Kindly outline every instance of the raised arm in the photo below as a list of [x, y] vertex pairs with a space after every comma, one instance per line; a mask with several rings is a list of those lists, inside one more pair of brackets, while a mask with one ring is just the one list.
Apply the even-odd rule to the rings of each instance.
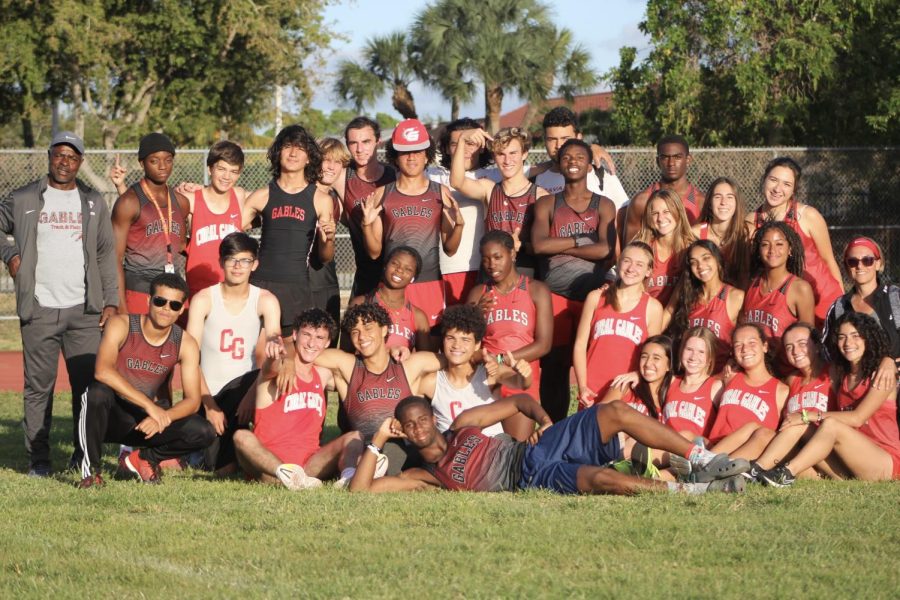
[[493, 425], [517, 414], [522, 414], [539, 424], [541, 432], [552, 425], [552, 421], [549, 416], [540, 405], [528, 396], [523, 394], [511, 396], [488, 404], [468, 409], [459, 414], [450, 426], [450, 430], [457, 431], [466, 427], [476, 427], [483, 428]]
[[465, 224], [464, 219], [457, 202], [452, 196], [448, 187], [441, 185], [442, 197], [441, 241], [444, 252], [447, 256], [453, 256], [457, 251], [462, 238], [463, 229]]
[[365, 246], [370, 258], [375, 259], [382, 255], [383, 245], [383, 222], [382, 218], [384, 187], [382, 186], [377, 189], [368, 197], [362, 203], [362, 209], [363, 213], [362, 222], [362, 228]]
[[357, 465], [357, 469], [349, 487], [350, 492], [367, 492], [376, 493], [410, 491], [422, 491], [440, 489], [440, 483], [436, 478], [423, 469], [415, 468], [404, 471], [398, 476], [386, 476], [374, 480], [374, 475], [376, 463], [376, 451], [380, 451], [389, 440], [397, 438], [405, 438], [399, 422], [392, 418], [387, 418], [374, 435], [371, 444], [363, 453]]
[[465, 157], [466, 145], [476, 145], [480, 148], [484, 148], [487, 142], [492, 139], [487, 133], [480, 129], [466, 130], [459, 140], [451, 160], [450, 177], [450, 186], [467, 197], [487, 203], [494, 185], [493, 181], [486, 179], [471, 179], [466, 176], [466, 161]]
[[316, 243], [320, 260], [324, 263], [328, 263], [334, 258], [335, 248], [336, 223], [333, 211], [334, 204], [331, 197], [317, 188], [314, 198], [314, 203], [317, 215], [318, 225], [318, 232]]

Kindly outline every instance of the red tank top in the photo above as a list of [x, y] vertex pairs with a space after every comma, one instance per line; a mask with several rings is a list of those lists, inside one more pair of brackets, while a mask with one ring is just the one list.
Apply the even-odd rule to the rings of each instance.
[[356, 277], [366, 277], [365, 289], [354, 289], [354, 293], [361, 294], [367, 293], [376, 286], [382, 272], [380, 259], [370, 259], [366, 249], [362, 229], [362, 201], [378, 188], [394, 181], [396, 177], [393, 168], [385, 166], [382, 176], [376, 181], [367, 181], [360, 178], [356, 171], [355, 166], [351, 165], [347, 167], [346, 176], [345, 193], [343, 200], [343, 218], [349, 230], [351, 243], [354, 253], [356, 269]]
[[484, 434], [480, 428], [468, 427], [455, 432], [449, 430], [445, 435], [448, 447], [445, 454], [436, 464], [426, 466], [443, 487], [452, 490], [463, 490], [489, 492], [510, 491], [516, 489], [520, 476], [525, 447], [525, 443], [517, 442], [506, 436], [491, 437]]
[[327, 407], [325, 393], [317, 370], [313, 368], [311, 380], [307, 382], [296, 376], [289, 392], [281, 395], [274, 402], [264, 409], [256, 409], [254, 420], [254, 433], [264, 446], [285, 462], [296, 462], [302, 466], [320, 447], [320, 440]]
[[[173, 190], [169, 190], [168, 204], [171, 208], [171, 224], [169, 220], [169, 206], [158, 207], [146, 196], [139, 182], [130, 187], [138, 197], [140, 208], [138, 219], [130, 226], [126, 239], [126, 246], [123, 264], [126, 282], [126, 289], [149, 294], [151, 281], [158, 275], [163, 274], [170, 254], [176, 273], [182, 273], [184, 269], [184, 243], [185, 219]], [[171, 252], [167, 252], [167, 239], [170, 246]]]
[[712, 391], [716, 378], [710, 376], [695, 392], [685, 392], [681, 390], [682, 379], [675, 377], [672, 381], [668, 390], [662, 413], [664, 423], [677, 432], [688, 431], [694, 436], [708, 437], [715, 418]]
[[731, 346], [732, 336], [735, 326], [730, 317], [727, 310], [727, 301], [728, 295], [731, 291], [731, 286], [724, 284], [721, 290], [706, 304], [698, 303], [693, 307], [688, 316], [688, 323], [689, 327], [703, 326], [712, 331], [716, 337], [715, 372], [721, 371], [731, 354]]
[[144, 336], [141, 327], [141, 315], [131, 314], [129, 318], [129, 331], [123, 344], [118, 353], [116, 368], [136, 389], [151, 399], [155, 399], [159, 390], [166, 382], [178, 359], [182, 337], [182, 329], [177, 325], [172, 325], [169, 335], [160, 346], [151, 345]]
[[818, 377], [814, 377], [807, 383], [803, 385], [802, 376], [793, 377], [789, 383], [789, 394], [784, 409], [784, 416], [806, 410], [812, 410], [826, 412], [833, 403], [831, 399], [832, 393], [832, 388], [829, 370], [825, 367]]
[[799, 320], [790, 311], [787, 305], [787, 293], [795, 277], [789, 274], [781, 285], [767, 293], [762, 292], [760, 276], [754, 279], [745, 296], [742, 311], [744, 321], [759, 324], [769, 339], [770, 351], [781, 349], [781, 338], [786, 328]]
[[[869, 438], [885, 451], [892, 456], [894, 464], [894, 479], [900, 474], [897, 469], [900, 464], [900, 433], [897, 422], [897, 403], [888, 397], [858, 430]], [[837, 408], [841, 411], [847, 411], [854, 410], [863, 399], [870, 389], [872, 382], [871, 378], [858, 384], [852, 391], [847, 388], [847, 377], [844, 376], [837, 394]]]
[[403, 306], [399, 309], [395, 310], [388, 307], [383, 303], [377, 290], [366, 296], [366, 302], [372, 304], [377, 304], [383, 307], [389, 313], [391, 320], [391, 324], [389, 328], [389, 336], [386, 343], [386, 347], [406, 347], [412, 350], [415, 346], [416, 336], [415, 317], [412, 305], [406, 300]]
[[529, 290], [529, 279], [521, 274], [517, 284], [507, 295], [499, 293], [493, 283], [484, 284], [486, 291], [490, 291], [496, 299], [495, 305], [486, 316], [487, 327], [483, 341], [484, 348], [493, 354], [499, 354], [508, 351], [515, 351], [534, 342], [536, 323], [536, 309]]
[[738, 373], [726, 385], [721, 397], [716, 416], [708, 437], [713, 444], [732, 433], [747, 423], [758, 423], [763, 427], [776, 431], [781, 417], [778, 413], [776, 393], [779, 380], [771, 376], [762, 386], [756, 387], [749, 385], [746, 381], [744, 373]]
[[[798, 234], [804, 247], [805, 261], [805, 269], [802, 277], [812, 286], [816, 303], [815, 313], [818, 320], [823, 322], [828, 310], [837, 298], [843, 295], [842, 284], [834, 278], [820, 254], [814, 240], [801, 229], [799, 222], [798, 202], [792, 200], [784, 217], [784, 222], [788, 225]], [[755, 219], [756, 229], [760, 228], [767, 219], [762, 205], [756, 210]]]
[[653, 269], [650, 278], [647, 282], [647, 293], [658, 300], [664, 306], [666, 306], [673, 292], [681, 274], [682, 264], [682, 252], [673, 252], [666, 261], [661, 261], [658, 256], [657, 249], [657, 245], [655, 241], [650, 243], [654, 254], [654, 260]]
[[223, 214], [212, 213], [203, 196], [202, 189], [197, 189], [194, 195], [194, 208], [191, 220], [191, 234], [188, 243], [187, 254], [186, 279], [192, 296], [200, 290], [223, 281], [223, 271], [219, 261], [219, 246], [222, 239], [232, 232], [241, 231], [242, 217], [237, 197], [233, 189], [229, 191], [229, 205]]
[[393, 416], [394, 409], [400, 400], [412, 395], [405, 372], [402, 365], [390, 359], [385, 370], [379, 374], [368, 371], [362, 359], [357, 358], [347, 389], [347, 396], [345, 400], [345, 408], [351, 428], [361, 433], [366, 440], [370, 440], [386, 418]]
[[[688, 192], [686, 196], [681, 197], [682, 202], [689, 221], [692, 226], [699, 221], [701, 210], [700, 203], [704, 195], [702, 191], [688, 181]], [[661, 188], [661, 184], [657, 182], [647, 188], [645, 192], [648, 196]]]
[[629, 312], [617, 312], [608, 304], [602, 295], [592, 317], [587, 353], [587, 385], [600, 399], [606, 393], [612, 380], [618, 375], [638, 369], [639, 347], [648, 337], [646, 314], [648, 301], [650, 297], [647, 293], [643, 293], [637, 305]]
[[430, 182], [424, 193], [412, 197], [397, 190], [395, 182], [385, 186], [383, 198], [384, 246], [384, 255], [389, 254], [392, 249], [400, 245], [410, 246], [418, 252], [422, 260], [422, 267], [416, 279], [416, 283], [434, 281], [440, 279], [439, 253], [442, 212], [443, 206], [441, 185], [436, 182]]

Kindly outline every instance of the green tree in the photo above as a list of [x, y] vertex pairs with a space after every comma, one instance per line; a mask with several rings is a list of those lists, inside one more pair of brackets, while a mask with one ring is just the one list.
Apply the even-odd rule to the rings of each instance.
[[370, 39], [363, 50], [366, 62], [365, 67], [352, 61], [344, 61], [340, 64], [334, 90], [338, 97], [351, 103], [359, 113], [365, 105], [371, 105], [386, 91], [391, 91], [392, 106], [405, 118], [417, 118], [414, 98], [409, 88], [415, 76], [406, 34], [401, 32], [396, 32], [391, 34]]

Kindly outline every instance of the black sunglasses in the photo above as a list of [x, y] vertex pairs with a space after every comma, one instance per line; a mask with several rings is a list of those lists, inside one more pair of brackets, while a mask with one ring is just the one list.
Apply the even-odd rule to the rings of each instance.
[[846, 259], [846, 263], [848, 267], [853, 268], [857, 268], [861, 262], [864, 267], [869, 267], [873, 266], [876, 259], [874, 256], [864, 256], [866, 257], [859, 258], [851, 257]]
[[174, 300], [169, 300], [163, 297], [157, 296], [153, 296], [151, 300], [153, 305], [156, 307], [161, 308], [168, 304], [170, 308], [174, 311], [180, 311], [185, 302]]

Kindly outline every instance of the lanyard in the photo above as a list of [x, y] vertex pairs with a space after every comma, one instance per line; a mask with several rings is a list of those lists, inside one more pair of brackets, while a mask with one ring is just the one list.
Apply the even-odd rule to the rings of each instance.
[[170, 226], [172, 222], [172, 197], [168, 198], [168, 222], [165, 218], [156, 200], [147, 187], [143, 178], [139, 182], [144, 193], [156, 209], [159, 217], [162, 223], [162, 227], [166, 242], [166, 258], [168, 266], [173, 264], [172, 247], [170, 239]]

